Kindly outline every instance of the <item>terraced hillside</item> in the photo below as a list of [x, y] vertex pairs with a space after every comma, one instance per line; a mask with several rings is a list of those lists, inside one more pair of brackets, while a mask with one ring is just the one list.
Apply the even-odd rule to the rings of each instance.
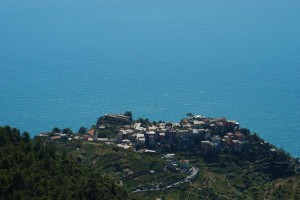
[[[277, 154], [271, 154], [265, 150], [263, 143], [255, 143], [249, 148], [248, 153], [251, 152], [251, 156], [225, 150], [221, 151], [217, 154], [207, 155], [202, 153], [196, 149], [173, 150], [173, 152], [178, 160], [183, 159], [188, 159], [191, 165], [199, 168], [199, 173], [195, 180], [177, 185], [167, 189], [163, 189], [164, 186], [171, 184], [183, 179], [186, 175], [181, 173], [165, 170], [165, 161], [162, 156], [167, 152], [162, 151], [156, 154], [152, 154], [138, 153], [120, 148], [114, 145], [108, 145], [103, 143], [85, 142], [73, 142], [75, 141], [59, 145], [65, 151], [74, 159], [81, 156], [82, 158], [81, 164], [92, 169], [95, 173], [110, 177], [124, 187], [129, 192], [134, 191], [138, 188], [146, 192], [133, 193], [137, 198], [148, 199], [160, 198], [165, 199], [208, 199], [254, 199], [260, 197], [269, 197], [277, 195], [277, 190], [271, 189], [274, 187], [279, 187], [280, 183], [287, 185], [291, 182], [288, 178], [294, 176], [294, 167], [296, 161], [280, 150]], [[292, 182], [295, 182], [293, 187], [298, 187], [297, 179], [291, 178]], [[152, 189], [158, 186], [161, 190]], [[264, 190], [259, 189], [264, 187]]]
[[126, 187], [129, 191], [134, 190], [137, 188], [150, 188], [158, 186], [163, 187], [183, 179], [186, 177], [186, 174], [171, 171], [165, 169], [165, 159], [157, 154], [151, 155], [132, 152], [115, 146], [99, 143], [94, 143], [83, 142], [79, 145], [77, 144], [63, 145], [60, 146], [74, 159], [78, 157], [82, 157], [82, 165], [91, 167], [96, 172], [110, 177], [116, 180]]

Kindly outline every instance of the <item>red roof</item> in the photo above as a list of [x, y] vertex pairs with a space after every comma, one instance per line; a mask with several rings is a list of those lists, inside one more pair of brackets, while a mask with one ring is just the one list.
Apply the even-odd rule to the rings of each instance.
[[60, 139], [61, 139], [61, 136], [54, 136], [50, 138], [53, 140]]
[[94, 134], [95, 130], [93, 129], [92, 129], [88, 131], [88, 134], [92, 136], [94, 136]]

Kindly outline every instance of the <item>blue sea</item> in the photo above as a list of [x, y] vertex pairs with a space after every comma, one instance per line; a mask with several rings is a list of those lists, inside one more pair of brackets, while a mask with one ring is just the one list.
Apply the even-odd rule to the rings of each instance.
[[106, 113], [120, 113], [128, 110], [133, 112], [134, 118], [143, 117], [152, 120], [179, 121], [187, 112], [213, 117], [224, 117], [238, 121], [241, 125], [257, 133], [266, 140], [287, 151], [292, 155], [300, 157], [300, 0], [294, 0], [157, 0], [12, 0], [0, 0], [0, 125], [10, 125], [29, 132], [33, 136], [43, 131], [50, 131], [53, 127], [70, 128], [76, 131], [82, 126], [89, 127], [96, 122], [97, 118]]

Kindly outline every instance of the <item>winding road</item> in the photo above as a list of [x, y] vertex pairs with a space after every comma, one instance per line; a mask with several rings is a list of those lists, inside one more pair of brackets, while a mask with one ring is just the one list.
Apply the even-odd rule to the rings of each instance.
[[199, 168], [193, 167], [192, 165], [191, 170], [191, 171], [187, 177], [186, 177], [182, 180], [169, 185], [161, 188], [159, 188], [159, 185], [157, 185], [149, 189], [137, 189], [132, 192], [133, 193], [143, 192], [152, 191], [163, 190], [172, 188], [177, 186], [186, 182], [188, 182], [194, 179], [198, 173], [199, 172]]

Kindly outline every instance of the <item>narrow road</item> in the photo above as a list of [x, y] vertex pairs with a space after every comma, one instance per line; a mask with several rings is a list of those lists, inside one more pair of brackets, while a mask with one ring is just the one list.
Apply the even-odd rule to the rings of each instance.
[[162, 188], [159, 188], [159, 185], [157, 185], [149, 189], [137, 189], [132, 192], [133, 193], [143, 192], [152, 191], [163, 190], [172, 188], [177, 186], [186, 182], [188, 182], [195, 178], [199, 171], [199, 169], [195, 167], [192, 166], [191, 173], [185, 178], [180, 181], [174, 183], [169, 185]]

